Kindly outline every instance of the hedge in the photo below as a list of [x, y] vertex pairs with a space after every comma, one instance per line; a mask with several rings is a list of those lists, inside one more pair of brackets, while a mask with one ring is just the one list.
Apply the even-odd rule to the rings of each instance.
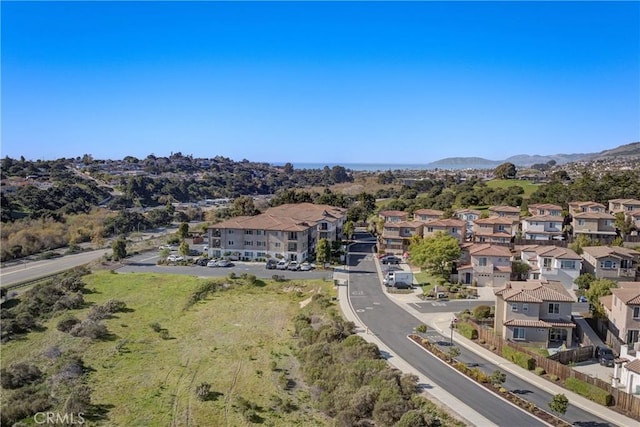
[[461, 322], [457, 324], [457, 329], [459, 333], [468, 339], [470, 339], [474, 340], [478, 338], [478, 333], [477, 329], [472, 326], [471, 324], [463, 322]]
[[534, 370], [536, 367], [536, 362], [534, 358], [524, 353], [516, 351], [516, 350], [506, 345], [502, 346], [502, 356], [511, 361], [515, 363], [519, 366], [524, 368], [528, 370]]
[[570, 390], [575, 392], [595, 402], [605, 406], [612, 406], [614, 400], [611, 394], [604, 390], [573, 377], [570, 377], [565, 380], [565, 387]]

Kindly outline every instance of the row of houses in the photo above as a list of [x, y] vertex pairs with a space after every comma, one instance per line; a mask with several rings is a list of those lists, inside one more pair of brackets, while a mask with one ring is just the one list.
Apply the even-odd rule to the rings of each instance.
[[413, 236], [429, 237], [438, 232], [443, 232], [456, 238], [459, 242], [470, 241], [480, 243], [510, 243], [519, 233], [524, 239], [539, 241], [556, 241], [564, 239], [568, 229], [571, 230], [572, 236], [585, 235], [593, 240], [608, 241], [617, 235], [615, 214], [621, 212], [640, 230], [640, 200], [630, 199], [614, 199], [609, 202], [609, 210], [602, 204], [594, 202], [571, 202], [568, 206], [568, 215], [564, 216], [562, 206], [551, 204], [533, 204], [528, 207], [528, 216], [521, 217], [520, 208], [509, 206], [493, 206], [488, 209], [488, 217], [482, 218], [481, 211], [470, 209], [459, 209], [454, 212], [453, 218], [444, 218], [444, 211], [428, 209], [415, 210], [410, 221], [408, 212], [393, 210], [380, 211], [379, 216], [383, 219], [382, 231], [378, 237], [381, 250], [389, 253], [402, 254], [407, 251]]
[[346, 217], [346, 209], [327, 205], [318, 205], [310, 203], [286, 204], [270, 208], [264, 213], [253, 216], [238, 216], [208, 227], [209, 257], [220, 257], [229, 256], [246, 261], [263, 260], [271, 257], [293, 261], [305, 261], [315, 253], [315, 248], [319, 239], [326, 239], [330, 241], [340, 241]]

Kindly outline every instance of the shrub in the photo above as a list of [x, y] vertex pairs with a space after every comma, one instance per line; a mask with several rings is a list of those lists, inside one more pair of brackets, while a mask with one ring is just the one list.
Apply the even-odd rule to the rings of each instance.
[[159, 332], [160, 339], [167, 340], [171, 339], [169, 332], [167, 329], [161, 329]]
[[540, 367], [536, 367], [534, 371], [535, 374], [540, 376], [545, 374], [545, 372], [544, 368]]
[[595, 386], [589, 384], [574, 377], [570, 377], [565, 380], [565, 387], [570, 390], [575, 392], [595, 402], [605, 406], [611, 406], [614, 400], [612, 395], [606, 391]]
[[86, 337], [92, 339], [97, 339], [104, 338], [108, 335], [108, 331], [105, 325], [96, 321], [89, 319], [87, 319], [76, 325], [70, 330], [70, 335], [77, 337]]
[[479, 305], [473, 309], [473, 317], [476, 319], [486, 319], [491, 317], [491, 307], [487, 305]]
[[200, 385], [196, 387], [195, 393], [197, 398], [202, 401], [204, 401], [209, 400], [209, 399], [211, 395], [211, 384], [207, 383], [201, 383]]
[[524, 353], [516, 351], [516, 350], [506, 345], [502, 349], [502, 355], [507, 359], [528, 370], [534, 370], [536, 364], [535, 359]]
[[125, 311], [127, 307], [125, 302], [113, 299], [110, 299], [103, 304], [103, 306], [106, 312], [110, 313], [114, 313], [121, 312]]
[[31, 384], [40, 381], [42, 377], [42, 373], [38, 367], [27, 363], [20, 362], [10, 366], [9, 368], [0, 370], [0, 385], [6, 389], [14, 389], [22, 387], [28, 384]]
[[92, 306], [87, 315], [87, 318], [96, 322], [105, 319], [109, 314], [105, 306], [101, 305], [97, 305], [99, 306]]
[[73, 316], [67, 316], [59, 321], [56, 326], [56, 329], [62, 332], [66, 332], [66, 333], [70, 332], [72, 328], [76, 325], [80, 323], [80, 320]]
[[473, 340], [478, 338], [478, 333], [477, 329], [472, 326], [472, 325], [468, 323], [461, 322], [457, 324], [457, 328], [459, 333], [468, 339], [472, 339]]
[[427, 325], [423, 324], [420, 325], [416, 327], [416, 331], [420, 333], [425, 333], [427, 330]]
[[559, 377], [557, 375], [553, 374], [552, 373], [549, 377], [550, 380], [554, 382], [559, 380]]
[[162, 329], [161, 325], [157, 322], [154, 322], [150, 324], [150, 326], [154, 332], [160, 332]]

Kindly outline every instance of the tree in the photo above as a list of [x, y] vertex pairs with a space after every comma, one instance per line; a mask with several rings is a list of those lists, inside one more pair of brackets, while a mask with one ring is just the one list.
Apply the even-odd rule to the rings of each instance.
[[259, 210], [255, 208], [254, 202], [252, 196], [240, 196], [234, 200], [233, 205], [232, 211], [235, 216], [253, 216], [259, 214]]
[[179, 237], [179, 238], [183, 240], [187, 238], [189, 234], [189, 224], [186, 222], [182, 222], [179, 227], [177, 233]]
[[611, 289], [617, 286], [615, 282], [611, 280], [605, 279], [600, 279], [592, 282], [589, 288], [585, 293], [588, 300], [592, 309], [593, 314], [597, 317], [606, 317], [600, 300], [601, 297], [611, 294]]
[[512, 276], [517, 280], [521, 281], [525, 280], [530, 270], [530, 266], [526, 263], [521, 261], [513, 261], [512, 264]]
[[460, 353], [461, 353], [459, 348], [455, 346], [450, 346], [452, 347], [449, 347], [447, 352], [449, 357], [449, 361], [452, 362], [453, 360], [454, 359], [460, 355]]
[[506, 374], [498, 370], [495, 370], [492, 374], [490, 378], [491, 383], [495, 385], [499, 385], [503, 384], [506, 380]]
[[555, 394], [551, 402], [548, 404], [551, 410], [559, 414], [565, 414], [568, 406], [568, 398], [563, 394]]
[[190, 249], [189, 245], [186, 240], [184, 242], [183, 240], [179, 247], [179, 253], [183, 256], [188, 256], [190, 253]]
[[327, 239], [320, 239], [317, 244], [316, 249], [316, 263], [320, 266], [324, 266], [325, 263], [330, 261], [331, 251], [331, 247]]
[[621, 236], [625, 236], [625, 235], [629, 234], [633, 227], [633, 223], [631, 220], [631, 216], [627, 217], [624, 212], [619, 212], [615, 214], [615, 225], [619, 232]]
[[432, 236], [410, 244], [409, 248], [410, 258], [413, 264], [426, 269], [433, 274], [440, 276], [448, 280], [450, 275], [452, 262], [460, 258], [461, 251], [457, 239], [440, 231]]
[[580, 290], [588, 290], [590, 287], [591, 283], [595, 281], [596, 277], [591, 273], [585, 273], [580, 275], [574, 280], [574, 284], [576, 284]]
[[515, 178], [517, 171], [516, 167], [513, 163], [505, 162], [494, 169], [494, 174], [496, 178], [507, 179], [511, 179]]
[[346, 221], [343, 228], [343, 232], [347, 240], [351, 240], [352, 237], [354, 232], [354, 223], [351, 221]]
[[126, 246], [126, 242], [124, 238], [119, 238], [115, 240], [114, 240], [112, 244], [112, 249], [113, 253], [112, 255], [112, 259], [117, 261], [126, 258], [127, 254]]

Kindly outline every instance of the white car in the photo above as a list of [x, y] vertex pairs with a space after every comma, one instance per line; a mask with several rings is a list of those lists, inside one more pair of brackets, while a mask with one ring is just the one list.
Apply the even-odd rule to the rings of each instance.
[[288, 261], [282, 260], [277, 263], [276, 268], [278, 270], [286, 270], [289, 264]]
[[297, 271], [299, 268], [299, 264], [296, 262], [298, 261], [291, 261], [287, 267], [287, 269], [293, 271]]
[[301, 266], [298, 268], [302, 271], [309, 271], [313, 269], [314, 267], [315, 266], [307, 262], [303, 262], [303, 263], [299, 265]]
[[176, 255], [171, 255], [167, 257], [167, 261], [172, 262], [176, 262], [183, 261], [184, 259], [184, 257]]

